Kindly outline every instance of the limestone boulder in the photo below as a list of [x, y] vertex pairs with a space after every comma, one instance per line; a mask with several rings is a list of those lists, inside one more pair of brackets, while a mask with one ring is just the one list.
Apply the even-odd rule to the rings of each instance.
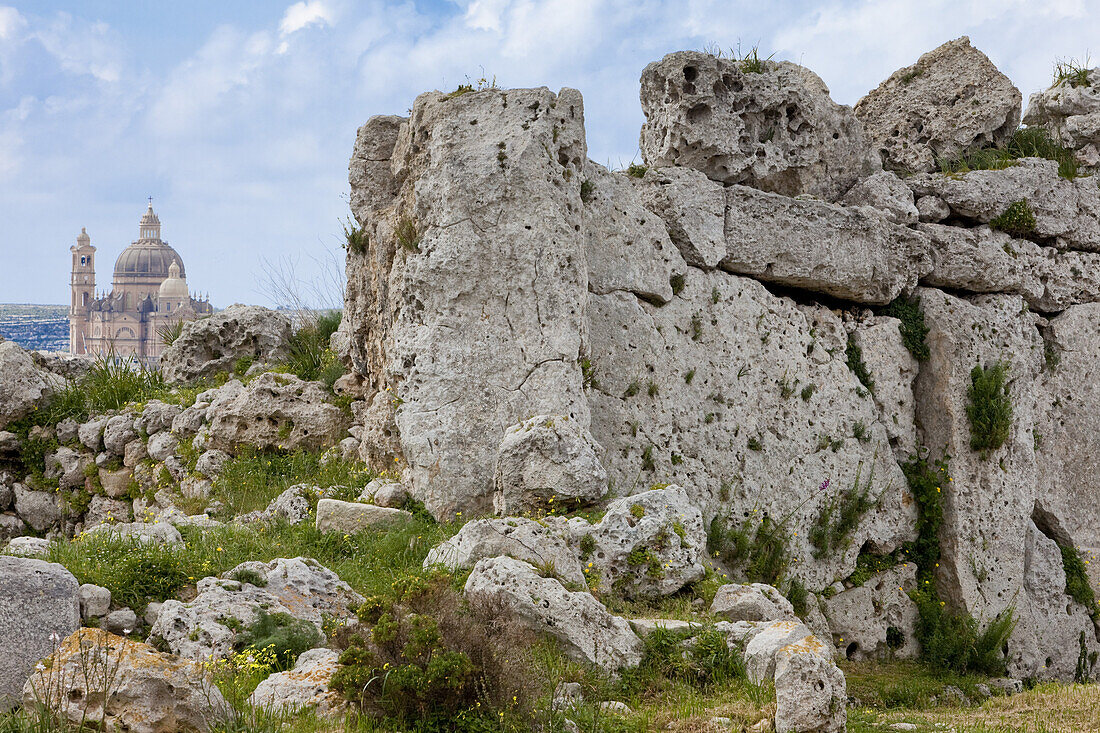
[[846, 710], [848, 699], [844, 674], [833, 661], [827, 647], [817, 637], [809, 636], [795, 643], [785, 646], [777, 652], [774, 679], [776, 702], [775, 733], [843, 733], [846, 729]]
[[49, 552], [50, 543], [47, 539], [29, 536], [17, 536], [12, 538], [4, 549], [5, 554], [22, 557], [45, 557]]
[[790, 198], [741, 186], [731, 186], [726, 189], [727, 205], [725, 222], [726, 254], [720, 263], [722, 269], [782, 285], [818, 292], [838, 298], [876, 305], [884, 305], [915, 286], [918, 280], [931, 269], [927, 237], [921, 233], [892, 223], [875, 210], [845, 207], [820, 201]]
[[670, 238], [666, 225], [660, 217], [645, 208], [640, 189], [631, 183], [632, 178], [622, 173], [612, 173], [597, 164], [587, 161], [584, 170], [586, 193], [582, 198], [589, 291], [604, 294], [618, 290], [629, 291], [655, 302], [666, 302], [673, 297], [672, 279], [685, 271], [687, 265]]
[[[352, 200], [364, 202], [355, 213], [370, 237], [365, 252], [349, 252], [344, 341], [366, 405], [378, 406], [382, 426], [365, 428], [364, 434], [387, 432], [382, 441], [363, 440], [364, 459], [388, 469], [399, 456], [410, 491], [437, 517], [492, 508], [493, 462], [506, 428], [533, 414], [564, 414], [588, 427], [580, 361], [586, 285], [581, 189], [586, 157], [582, 96], [569, 88], [555, 94], [542, 88], [478, 91], [453, 97], [434, 92], [417, 97], [410, 117], [392, 136], [393, 124], [378, 124], [358, 141], [357, 157], [374, 159], [392, 143], [391, 170], [398, 195], [381, 210], [369, 202], [388, 200], [390, 179], [352, 175]], [[381, 185], [380, 191], [360, 191], [361, 185]]]
[[64, 386], [64, 379], [36, 365], [30, 354], [12, 341], [0, 342], [0, 429], [30, 413], [47, 398]]
[[340, 693], [330, 689], [331, 678], [339, 668], [339, 653], [331, 649], [321, 648], [307, 651], [299, 656], [292, 670], [272, 674], [259, 684], [249, 698], [250, 704], [258, 708], [263, 708], [276, 712], [287, 712], [306, 709], [313, 710], [318, 716], [331, 716], [343, 713], [348, 704]]
[[170, 432], [165, 431], [156, 434], [151, 437], [147, 445], [147, 452], [150, 458], [156, 461], [163, 461], [174, 455], [179, 444], [178, 438]]
[[9, 540], [13, 538], [18, 537], [25, 532], [25, 526], [22, 520], [15, 516], [10, 514], [0, 514], [0, 544], [4, 544]]
[[322, 499], [317, 503], [316, 526], [320, 532], [333, 532], [345, 534], [353, 534], [373, 526], [411, 519], [412, 515], [407, 511], [358, 502], [349, 502], [332, 499]]
[[227, 452], [215, 449], [211, 449], [203, 452], [197, 459], [195, 468], [196, 472], [201, 474], [212, 480], [218, 477], [231, 457]]
[[658, 169], [649, 169], [644, 176], [645, 185], [639, 187], [643, 203], [648, 210], [656, 213], [662, 220], [672, 241], [676, 245], [688, 265], [709, 270], [717, 267], [726, 254], [725, 225], [726, 198], [723, 185], [707, 178], [704, 173], [690, 168], [667, 167]]
[[710, 608], [711, 612], [732, 621], [775, 621], [795, 618], [794, 607], [776, 588], [759, 582], [746, 585], [728, 584], [720, 587], [715, 595]]
[[182, 545], [183, 541], [182, 537], [172, 524], [161, 522], [118, 522], [120, 523], [102, 524], [85, 529], [85, 536], [102, 535], [107, 535], [140, 544]]
[[349, 180], [351, 191], [351, 209], [361, 221], [392, 204], [398, 193], [398, 186], [391, 168], [391, 158], [402, 124], [408, 122], [408, 118], [389, 115], [375, 115], [358, 129], [353, 154], [349, 164]]
[[134, 416], [129, 414], [122, 414], [111, 417], [104, 426], [103, 439], [104, 446], [107, 451], [119, 457], [124, 455], [126, 445], [137, 436], [134, 426]]
[[131, 502], [100, 495], [93, 495], [84, 516], [84, 526], [88, 528], [105, 523], [129, 523], [132, 519], [132, 506]]
[[85, 469], [91, 459], [91, 457], [66, 447], [60, 447], [53, 453], [47, 456], [45, 460], [45, 474], [47, 478], [57, 479], [61, 488], [65, 490], [83, 487], [85, 480]]
[[207, 318], [185, 322], [181, 333], [162, 353], [160, 363], [162, 373], [169, 382], [187, 383], [225, 371], [232, 371], [237, 359], [246, 358], [264, 362], [276, 362], [287, 356], [291, 327], [289, 319], [282, 314], [263, 307], [235, 304]]
[[474, 567], [465, 585], [465, 595], [473, 603], [498, 604], [507, 609], [517, 620], [538, 632], [548, 633], [560, 642], [565, 653], [576, 660], [593, 664], [609, 671], [638, 665], [642, 656], [642, 643], [625, 619], [610, 614], [602, 604], [586, 591], [568, 592], [557, 579], [541, 577], [531, 564], [509, 557], [481, 559]]
[[883, 214], [891, 222], [905, 226], [916, 223], [919, 219], [920, 213], [916, 205], [912, 191], [893, 171], [881, 171], [858, 182], [848, 191], [840, 201], [843, 205], [851, 207], [868, 207]]
[[113, 471], [101, 466], [98, 472], [98, 478], [105, 494], [109, 497], [116, 499], [129, 495], [134, 484], [133, 469], [124, 466]]
[[79, 588], [81, 619], [97, 618], [105, 616], [109, 613], [111, 604], [111, 593], [109, 589], [89, 583], [84, 583]]
[[1020, 120], [1021, 94], [981, 51], [971, 46], [968, 36], [963, 36], [922, 55], [915, 64], [896, 71], [856, 104], [855, 113], [873, 144], [881, 154], [884, 167], [897, 171], [919, 172], [935, 170], [939, 158], [951, 158], [969, 149], [1002, 144], [1015, 132]]
[[139, 416], [135, 418], [134, 428], [139, 434], [143, 433], [149, 436], [171, 429], [173, 420], [183, 409], [178, 405], [167, 403], [160, 400], [150, 400], [145, 406]]
[[404, 484], [396, 480], [388, 478], [379, 478], [371, 481], [366, 485], [358, 498], [358, 501], [372, 503], [379, 506], [397, 509], [403, 508], [407, 503], [409, 496], [408, 491]]
[[335, 444], [345, 432], [348, 420], [343, 411], [327, 400], [320, 383], [304, 381], [293, 375], [265, 372], [234, 396], [222, 394], [208, 407], [209, 447], [229, 451], [240, 445], [247, 445], [259, 448], [302, 449], [319, 450]]
[[249, 561], [223, 574], [222, 578], [232, 578], [240, 575], [242, 571], [256, 574], [265, 579], [264, 589], [290, 610], [291, 615], [320, 625], [326, 616], [338, 620], [347, 620], [365, 600], [335, 573], [311, 558], [298, 557], [294, 558], [278, 558], [268, 562]]
[[1047, 89], [1031, 95], [1023, 119], [1024, 125], [1043, 127], [1062, 145], [1074, 151], [1079, 164], [1095, 170], [1100, 164], [1100, 69], [1094, 68], [1086, 71], [1082, 78], [1072, 77], [1060, 80]]
[[292, 524], [297, 524], [307, 520], [311, 515], [318, 500], [324, 493], [319, 487], [303, 484], [298, 484], [290, 487], [270, 502], [264, 513], [267, 517], [277, 520], [284, 520]]
[[998, 170], [978, 170], [960, 175], [930, 173], [911, 176], [905, 180], [918, 197], [934, 196], [944, 201], [954, 216], [977, 224], [988, 224], [1002, 214], [1015, 202], [1026, 201], [1035, 219], [1034, 233], [1030, 238], [1038, 242], [1055, 244], [1059, 248], [1096, 252], [1100, 251], [1100, 190], [1091, 177], [1079, 177], [1073, 180], [1060, 178], [1056, 161], [1037, 158], [1023, 158], [1014, 165]]
[[706, 538], [701, 512], [682, 487], [669, 485], [618, 499], [608, 504], [604, 518], [587, 533], [595, 545], [588, 558], [600, 572], [601, 583], [629, 598], [654, 598], [670, 595], [705, 576]]
[[89, 420], [78, 428], [78, 436], [80, 443], [93, 452], [98, 453], [103, 448], [102, 439], [103, 432], [110, 416], [100, 416]]
[[602, 498], [608, 491], [607, 473], [599, 458], [600, 448], [585, 428], [567, 415], [540, 415], [513, 426], [506, 431], [496, 459], [494, 509], [501, 514], [518, 514], [528, 510], [550, 510], [560, 507], [567, 508], [591, 504]]
[[0, 657], [5, 661], [0, 667], [0, 711], [7, 711], [19, 704], [24, 686], [39, 660], [52, 654], [63, 639], [80, 627], [80, 591], [75, 577], [61, 565], [30, 558], [0, 556], [0, 630]]
[[917, 618], [917, 607], [908, 594], [916, 588], [916, 566], [911, 563], [903, 563], [893, 568], [875, 575], [861, 585], [847, 589], [824, 601], [828, 623], [839, 648], [846, 658], [854, 660], [890, 658], [916, 658], [920, 650], [914, 635]]
[[[48, 667], [39, 668], [22, 689], [23, 705], [31, 710], [41, 701], [49, 700], [51, 713], [72, 724], [92, 724], [108, 731], [131, 731], [135, 733], [204, 733], [232, 715], [232, 708], [214, 684], [209, 671], [198, 663], [158, 652], [151, 646], [98, 629], [79, 629], [64, 639]], [[112, 692], [105, 702], [96, 681], [102, 678], [106, 670], [110, 670]]]
[[14, 484], [15, 508], [17, 516], [37, 532], [43, 532], [57, 527], [62, 519], [61, 499], [57, 493], [50, 491], [34, 491], [21, 484]]
[[848, 336], [852, 346], [858, 348], [860, 356], [871, 378], [873, 386], [870, 392], [879, 413], [879, 422], [883, 426], [892, 449], [899, 462], [908, 461], [917, 449], [917, 432], [915, 424], [915, 404], [913, 394], [913, 383], [918, 373], [919, 363], [906, 347], [901, 333], [899, 320], [885, 316], [871, 316], [860, 321]]
[[741, 184], [790, 196], [808, 194], [831, 201], [841, 197], [856, 181], [882, 168], [851, 108], [834, 103], [824, 82], [812, 71], [793, 63], [762, 60], [756, 70], [744, 62], [700, 52], [680, 51], [648, 65], [642, 73], [640, 97], [645, 118], [639, 144], [644, 162], [652, 167], [677, 166], [696, 169], [722, 184]]
[[481, 519], [468, 522], [456, 535], [429, 551], [424, 563], [425, 568], [438, 564], [454, 571], [469, 569], [482, 559], [505, 556], [528, 562], [538, 568], [544, 568], [565, 582], [580, 586], [585, 585], [585, 574], [576, 548], [570, 546], [565, 533], [546, 523], [519, 517]]

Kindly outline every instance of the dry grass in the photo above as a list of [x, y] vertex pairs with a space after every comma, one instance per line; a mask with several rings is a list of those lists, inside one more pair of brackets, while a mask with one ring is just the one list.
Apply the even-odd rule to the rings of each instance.
[[1100, 685], [1069, 685], [1052, 683], [1042, 685], [1018, 695], [991, 698], [978, 707], [940, 708], [921, 711], [902, 710], [879, 712], [866, 709], [850, 710], [848, 730], [852, 733], [880, 730], [889, 730], [892, 723], [903, 722], [917, 725], [917, 731], [930, 731], [964, 733], [1071, 733], [1100, 730]]

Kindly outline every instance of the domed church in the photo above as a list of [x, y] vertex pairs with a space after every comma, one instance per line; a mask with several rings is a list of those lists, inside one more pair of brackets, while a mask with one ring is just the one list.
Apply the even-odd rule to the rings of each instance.
[[186, 280], [186, 270], [182, 259], [174, 249], [161, 239], [161, 223], [150, 204], [139, 224], [139, 238], [123, 251], [116, 261], [110, 293], [98, 293], [95, 288], [95, 248], [84, 228], [71, 249], [72, 257], [70, 327], [70, 353], [75, 354], [113, 355], [124, 358], [132, 356], [149, 365], [156, 364], [164, 347], [163, 333], [180, 322], [211, 314], [213, 310], [208, 298], [200, 299], [191, 295]]

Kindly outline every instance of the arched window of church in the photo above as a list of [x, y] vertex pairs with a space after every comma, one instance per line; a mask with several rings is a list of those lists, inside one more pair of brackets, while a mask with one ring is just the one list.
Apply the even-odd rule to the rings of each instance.
[[170, 312], [171, 310], [171, 304], [169, 301], [166, 305], [167, 311]]
[[83, 294], [82, 292], [82, 301], [81, 305], [85, 307], [87, 306], [88, 297], [88, 293], [84, 292]]

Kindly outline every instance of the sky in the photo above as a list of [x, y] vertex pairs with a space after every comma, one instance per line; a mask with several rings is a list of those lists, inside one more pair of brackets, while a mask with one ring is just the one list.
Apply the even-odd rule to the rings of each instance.
[[267, 275], [294, 272], [300, 291], [321, 301], [342, 258], [339, 245], [348, 207], [347, 166], [358, 126], [375, 114], [406, 114], [418, 93], [488, 78], [505, 87], [573, 87], [583, 92], [590, 158], [615, 168], [639, 159], [639, 75], [646, 64], [678, 49], [759, 47], [761, 55], [803, 63], [824, 79], [836, 101], [851, 105], [894, 71], [944, 42], [966, 34], [1027, 96], [1048, 86], [1056, 59], [1087, 59], [1090, 41], [1100, 38], [1100, 0], [685, 0], [667, 3], [656, 0], [357, 0], [129, 2], [40, 0], [8, 4], [0, 0], [0, 302], [68, 303], [69, 246], [85, 226], [97, 249], [97, 284], [108, 287], [115, 257], [134, 239], [149, 196], [163, 224], [163, 236], [185, 259], [189, 285], [222, 307], [238, 302], [279, 305]]

